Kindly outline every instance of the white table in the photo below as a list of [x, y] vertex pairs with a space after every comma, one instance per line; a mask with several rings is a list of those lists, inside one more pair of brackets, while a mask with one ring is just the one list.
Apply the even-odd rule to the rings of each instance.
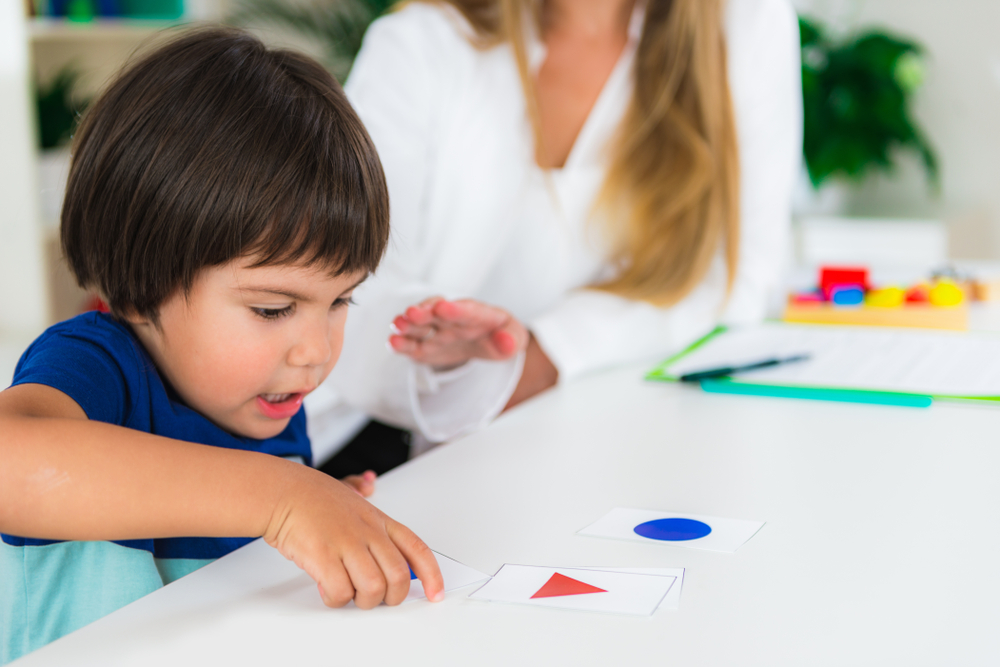
[[[435, 549], [489, 574], [506, 562], [560, 566], [651, 566], [688, 568], [679, 610], [641, 619], [469, 601], [470, 587], [450, 594], [443, 603], [416, 602], [393, 608], [326, 610], [310, 579], [259, 541], [29, 656], [16, 665], [405, 665], [974, 665], [1000, 662], [1000, 409], [941, 404], [921, 409], [702, 394], [697, 388], [642, 382], [642, 366], [592, 376], [537, 398], [501, 418], [488, 429], [435, 450], [381, 478], [373, 503], [414, 529]], [[735, 554], [582, 537], [573, 534], [617, 505], [767, 521], [763, 529]]]

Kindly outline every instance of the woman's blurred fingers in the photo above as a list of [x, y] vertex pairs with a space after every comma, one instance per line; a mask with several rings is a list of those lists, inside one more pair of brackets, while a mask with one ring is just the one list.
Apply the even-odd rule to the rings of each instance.
[[415, 325], [428, 325], [434, 320], [435, 316], [433, 312], [435, 305], [444, 300], [439, 296], [435, 296], [424, 300], [418, 304], [408, 307], [405, 312], [406, 317]]
[[502, 326], [511, 317], [506, 311], [474, 300], [460, 300], [455, 302], [441, 301], [433, 307], [433, 313], [442, 320], [457, 326], [488, 331]]

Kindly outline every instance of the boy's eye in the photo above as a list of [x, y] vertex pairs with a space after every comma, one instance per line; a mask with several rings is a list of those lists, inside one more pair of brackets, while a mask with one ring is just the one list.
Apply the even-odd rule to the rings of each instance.
[[279, 309], [251, 307], [251, 310], [259, 316], [266, 320], [275, 320], [291, 313], [293, 309], [292, 304]]
[[337, 298], [332, 305], [331, 309], [338, 309], [345, 306], [350, 305], [355, 305], [356, 303], [351, 296]]

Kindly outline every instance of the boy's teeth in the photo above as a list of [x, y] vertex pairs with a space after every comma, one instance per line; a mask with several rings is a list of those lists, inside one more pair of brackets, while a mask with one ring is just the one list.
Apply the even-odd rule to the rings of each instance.
[[279, 403], [284, 401], [288, 399], [292, 394], [267, 394], [261, 395], [265, 400], [270, 403]]

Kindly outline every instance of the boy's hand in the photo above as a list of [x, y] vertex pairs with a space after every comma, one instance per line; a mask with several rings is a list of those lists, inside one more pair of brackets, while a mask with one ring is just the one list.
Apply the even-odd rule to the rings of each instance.
[[264, 539], [313, 578], [317, 583], [323, 602], [329, 607], [340, 607], [353, 600], [360, 609], [370, 609], [382, 602], [392, 606], [401, 603], [409, 591], [410, 567], [423, 584], [429, 600], [438, 601], [444, 598], [443, 581], [433, 553], [419, 538], [406, 527], [390, 518], [362, 498], [349, 486], [311, 468], [299, 466], [290, 471], [290, 483], [274, 510], [264, 534]]
[[370, 469], [359, 475], [350, 475], [340, 480], [355, 490], [361, 496], [366, 498], [372, 495], [375, 489], [375, 485], [376, 473]]
[[389, 344], [396, 352], [407, 355], [415, 361], [441, 369], [458, 366], [473, 358], [505, 360], [526, 349], [529, 338], [528, 330], [517, 320], [504, 310], [472, 300], [446, 301], [438, 296], [408, 308], [405, 313], [396, 317], [392, 323], [396, 333], [389, 338]]

